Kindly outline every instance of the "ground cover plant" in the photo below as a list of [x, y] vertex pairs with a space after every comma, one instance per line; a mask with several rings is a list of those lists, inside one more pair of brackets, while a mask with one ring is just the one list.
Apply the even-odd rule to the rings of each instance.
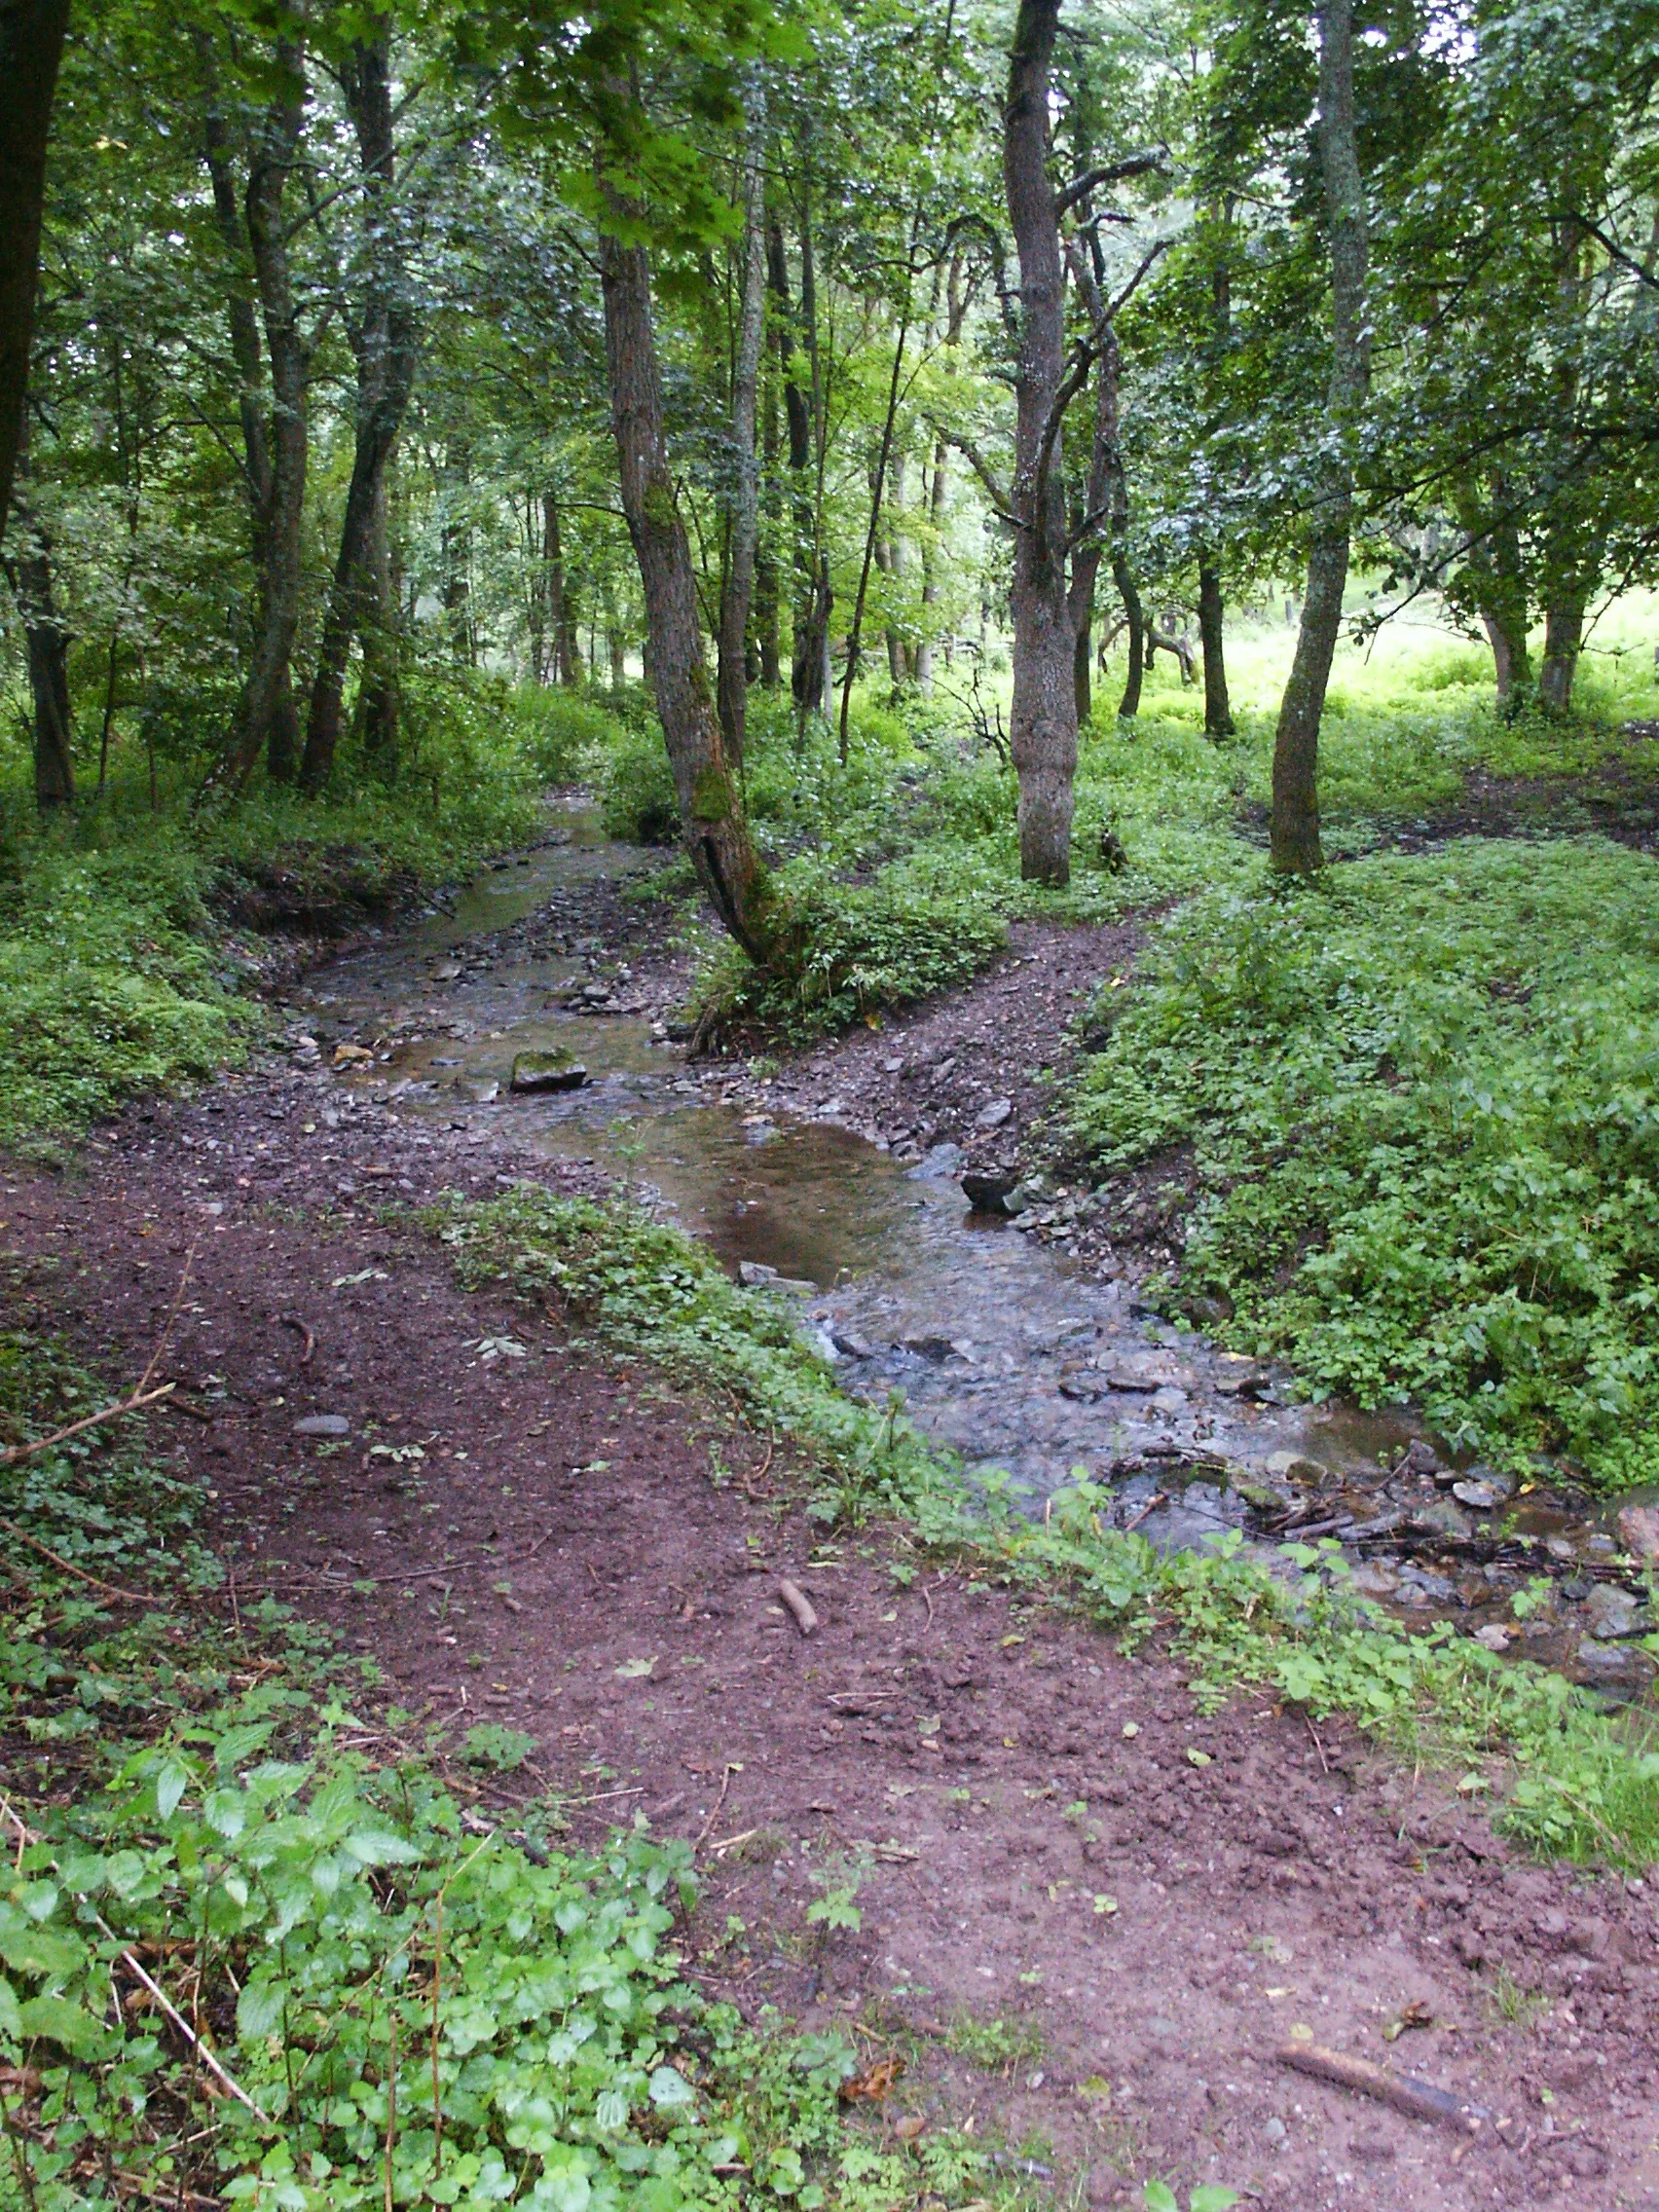
[[1331, 869], [1315, 888], [1286, 892], [1263, 884], [1204, 892], [1165, 926], [1131, 989], [1112, 994], [1110, 1040], [1080, 1074], [1070, 1109], [1075, 1136], [1108, 1169], [1190, 1147], [1195, 1196], [1182, 1272], [1188, 1284], [1232, 1301], [1232, 1340], [1288, 1358], [1311, 1389], [1379, 1402], [1416, 1400], [1455, 1442], [1522, 1468], [1532, 1450], [1566, 1451], [1607, 1487], [1645, 1480], [1659, 1445], [1650, 1307], [1659, 1264], [1651, 1123], [1659, 949], [1651, 915], [1652, 861], [1599, 839], [1530, 843], [1459, 840], [1424, 857], [1378, 856]]
[[[144, 2194], [288, 2209], [412, 2203], [674, 2208], [755, 2201], [865, 2208], [919, 2193], [945, 2204], [995, 2188], [977, 2151], [946, 2133], [909, 2153], [847, 2126], [836, 2094], [856, 2058], [844, 2036], [787, 2037], [706, 2001], [684, 1976], [677, 1944], [697, 1894], [688, 1847], [623, 1829], [595, 1852], [561, 1848], [534, 1805], [496, 1826], [446, 1785], [426, 1744], [378, 1699], [374, 1672], [269, 1602], [239, 1612], [222, 1603], [223, 1565], [192, 1532], [196, 1493], [171, 1475], [131, 1418], [34, 1454], [0, 1472], [9, 1525], [26, 1537], [5, 1600], [0, 1713], [8, 1771], [6, 1871], [0, 1883], [0, 2048], [6, 2063], [0, 2203], [49, 2212]], [[0, 1339], [0, 1427], [13, 1450], [97, 1408], [95, 1381], [42, 1337]]]

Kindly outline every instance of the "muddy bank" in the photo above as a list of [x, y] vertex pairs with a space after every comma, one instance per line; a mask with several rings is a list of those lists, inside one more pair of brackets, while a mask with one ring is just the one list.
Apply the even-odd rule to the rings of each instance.
[[[527, 1764], [505, 1776], [454, 1765], [485, 1815], [527, 1787], [558, 1793], [578, 1841], [635, 1811], [696, 1843], [708, 1892], [691, 1933], [701, 1973], [754, 2018], [769, 2004], [804, 2026], [845, 2025], [866, 2057], [900, 2056], [908, 2068], [867, 2124], [961, 2125], [1092, 2204], [1137, 2203], [1144, 2175], [1225, 2181], [1271, 2208], [1375, 2201], [1399, 2208], [1659, 2203], [1651, 2111], [1659, 2084], [1659, 1918], [1650, 1887], [1517, 1863], [1465, 1800], [1395, 1770], [1350, 1737], [1249, 1701], [1205, 1718], [1165, 1655], [1124, 1661], [1106, 1640], [957, 1572], [923, 1571], [901, 1538], [828, 1539], [791, 1510], [788, 1468], [720, 1410], [673, 1393], [646, 1370], [573, 1352], [557, 1324], [499, 1299], [459, 1293], [439, 1249], [383, 1213], [449, 1182], [483, 1191], [524, 1165], [382, 1103], [339, 1115], [321, 1070], [226, 1083], [193, 1105], [144, 1108], [102, 1136], [79, 1175], [5, 1179], [15, 1317], [59, 1327], [126, 1370], [143, 1364], [193, 1239], [198, 1258], [166, 1371], [182, 1385], [167, 1432], [235, 1570], [227, 1605], [272, 1591], [324, 1621], [386, 1668], [387, 1703], [447, 1725], [457, 1750], [475, 1725], [522, 1731]], [[1468, 2144], [1284, 2072], [1272, 2053], [1295, 2026], [1454, 2089], [1486, 2116]], [[804, 1917], [817, 1872], [859, 1861], [862, 1929], [824, 1943]], [[804, 1586], [823, 1625], [803, 1641], [776, 1589], [785, 1572]], [[575, 1183], [593, 1172], [542, 1161], [535, 1173]], [[1408, 2011], [1434, 2024], [1383, 2039]]]

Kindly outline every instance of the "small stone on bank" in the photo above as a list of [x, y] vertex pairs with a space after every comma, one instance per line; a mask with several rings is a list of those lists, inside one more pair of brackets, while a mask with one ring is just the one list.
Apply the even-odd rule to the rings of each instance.
[[1013, 1101], [1006, 1097], [991, 1101], [982, 1107], [976, 1116], [976, 1126], [987, 1130], [999, 1127], [1011, 1119], [1014, 1111]]
[[509, 1086], [515, 1093], [535, 1093], [568, 1091], [584, 1087], [589, 1079], [586, 1067], [562, 1051], [522, 1052], [514, 1058]]
[[341, 1438], [350, 1434], [350, 1422], [347, 1417], [331, 1414], [319, 1414], [302, 1418], [293, 1423], [291, 1433], [298, 1437], [316, 1438]]

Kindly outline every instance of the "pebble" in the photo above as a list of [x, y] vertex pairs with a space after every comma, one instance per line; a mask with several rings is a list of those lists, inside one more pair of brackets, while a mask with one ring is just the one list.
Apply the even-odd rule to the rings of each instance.
[[981, 1129], [990, 1130], [1001, 1126], [1012, 1118], [1014, 1110], [1013, 1101], [1005, 1097], [987, 1102], [976, 1115], [976, 1125]]
[[316, 1438], [341, 1438], [350, 1434], [350, 1422], [347, 1417], [333, 1414], [320, 1414], [301, 1418], [293, 1423], [291, 1433], [298, 1437]]

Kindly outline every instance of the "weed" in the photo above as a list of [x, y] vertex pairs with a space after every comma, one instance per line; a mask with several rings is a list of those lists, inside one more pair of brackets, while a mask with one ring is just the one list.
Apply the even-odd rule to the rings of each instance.
[[1032, 2020], [1002, 2015], [986, 2018], [963, 2010], [948, 2022], [943, 2040], [947, 2049], [986, 2072], [999, 2072], [1009, 2078], [1016, 2069], [1036, 2065], [1043, 2058], [1047, 2046], [1040, 2027]]

